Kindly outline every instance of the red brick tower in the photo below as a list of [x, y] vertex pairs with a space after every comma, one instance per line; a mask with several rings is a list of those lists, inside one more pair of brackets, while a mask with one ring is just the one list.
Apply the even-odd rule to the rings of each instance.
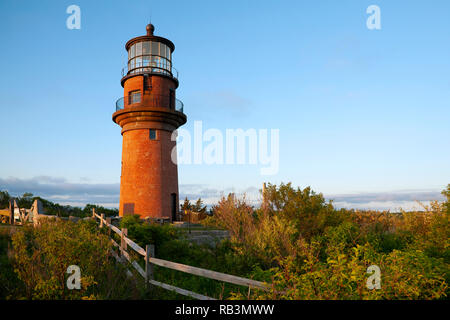
[[177, 72], [172, 66], [172, 56], [175, 46], [170, 40], [154, 35], [154, 26], [150, 24], [146, 26], [147, 34], [130, 40], [126, 43], [125, 47], [128, 53], [128, 67], [122, 71], [121, 85], [124, 89], [124, 97], [119, 99], [116, 103], [116, 111], [112, 117], [113, 121], [121, 126], [123, 139], [119, 215], [138, 214], [142, 217], [165, 218], [175, 220], [179, 205], [177, 164], [172, 161], [172, 152], [176, 147], [176, 142], [171, 140], [172, 132], [187, 121], [182, 102], [175, 98], [175, 91], [179, 84]]

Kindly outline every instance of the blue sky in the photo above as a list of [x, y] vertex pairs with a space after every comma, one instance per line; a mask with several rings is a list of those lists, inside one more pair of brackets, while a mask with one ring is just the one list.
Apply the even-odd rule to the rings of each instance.
[[[0, 2], [0, 28], [2, 36], [0, 91], [1, 138], [0, 188], [16, 193], [31, 191], [61, 202], [73, 203], [96, 202], [111, 205], [118, 201], [118, 186], [120, 178], [121, 146], [120, 128], [111, 121], [115, 101], [124, 94], [120, 83], [121, 69], [126, 63], [125, 41], [143, 34], [150, 17], [156, 28], [155, 34], [168, 38], [176, 44], [172, 62], [180, 73], [180, 85], [176, 96], [184, 102], [188, 122], [183, 128], [193, 130], [194, 120], [202, 120], [204, 128], [280, 129], [280, 170], [275, 176], [262, 176], [258, 165], [179, 165], [180, 194], [212, 200], [229, 191], [256, 193], [264, 181], [275, 183], [291, 181], [295, 186], [308, 186], [332, 198], [343, 197], [342, 206], [390, 208], [409, 205], [411, 201], [435, 199], [450, 180], [450, 19], [450, 2], [446, 0], [418, 1], [345, 0], [341, 1], [81, 1], [44, 0], [31, 2], [6, 0]], [[76, 3], [81, 9], [81, 30], [66, 29], [66, 7]], [[366, 8], [373, 3], [381, 8], [381, 30], [368, 30]], [[355, 201], [356, 194], [366, 201]]]

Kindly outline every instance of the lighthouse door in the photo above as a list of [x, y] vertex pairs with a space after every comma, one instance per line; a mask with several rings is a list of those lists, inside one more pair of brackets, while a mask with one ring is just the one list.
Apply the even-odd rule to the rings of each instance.
[[176, 193], [172, 193], [171, 196], [171, 208], [172, 222], [177, 220], [176, 213], [177, 212], [176, 197], [177, 196]]

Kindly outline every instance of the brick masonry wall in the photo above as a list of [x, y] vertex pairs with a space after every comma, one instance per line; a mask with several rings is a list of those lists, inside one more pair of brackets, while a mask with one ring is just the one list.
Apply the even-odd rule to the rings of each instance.
[[120, 196], [120, 215], [134, 214], [138, 214], [143, 217], [171, 217], [171, 194], [177, 194], [176, 205], [177, 210], [179, 205], [178, 192], [178, 180], [177, 165], [172, 162], [171, 155], [172, 151], [176, 148], [176, 142], [171, 140], [171, 132], [163, 130], [157, 130], [157, 140], [150, 140], [149, 135], [149, 129], [140, 129], [123, 132], [122, 166]]
[[[136, 129], [123, 132], [122, 160], [119, 215], [138, 214], [143, 218], [147, 217], [162, 218], [172, 218], [172, 194], [176, 194], [175, 208], [177, 212], [179, 206], [178, 191], [178, 180], [177, 165], [172, 161], [171, 155], [177, 143], [171, 140], [172, 131], [162, 130], [161, 123], [145, 122], [145, 129]], [[137, 76], [127, 79], [124, 84], [124, 96], [128, 95], [130, 91], [140, 90], [142, 97], [142, 106], [148, 105], [146, 95], [161, 95], [168, 96], [171, 89], [176, 90], [176, 83], [168, 78], [155, 75], [147, 79], [146, 85], [143, 76]], [[157, 129], [157, 140], [150, 140], [148, 127]], [[158, 107], [169, 107], [162, 105]], [[155, 107], [153, 104], [148, 106]]]

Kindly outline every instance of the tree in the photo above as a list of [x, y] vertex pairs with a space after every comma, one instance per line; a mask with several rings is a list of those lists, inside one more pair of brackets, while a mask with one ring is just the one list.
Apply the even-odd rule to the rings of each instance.
[[187, 197], [186, 197], [182, 205], [181, 204], [181, 209], [183, 212], [192, 210], [192, 205], [188, 199]]
[[0, 209], [3, 209], [8, 207], [9, 205], [10, 196], [8, 192], [8, 191], [4, 190], [6, 191], [0, 191]]
[[103, 213], [106, 217], [117, 216], [119, 213], [117, 208], [111, 209], [106, 208], [102, 206], [91, 204], [87, 204], [82, 211], [83, 211], [84, 216], [91, 216], [92, 214], [92, 209], [95, 209], [96, 213], [99, 214]]
[[321, 193], [316, 194], [310, 187], [294, 189], [290, 183], [285, 184], [281, 183], [278, 187], [269, 183], [266, 190], [266, 197], [268, 204], [268, 209], [269, 215], [278, 215], [292, 222], [300, 234], [304, 237], [308, 238], [323, 231], [328, 224], [335, 224], [340, 222], [340, 218], [339, 213], [334, 210], [331, 202], [327, 202]]
[[191, 208], [193, 212], [200, 213], [206, 213], [207, 206], [204, 206], [203, 202], [200, 197], [196, 202]]
[[450, 184], [448, 184], [447, 187], [447, 189], [442, 191], [442, 194], [446, 197], [446, 201], [444, 203], [444, 207], [446, 208], [447, 214], [450, 214]]
[[33, 201], [33, 194], [28, 192], [26, 192], [20, 197], [18, 197], [17, 201], [17, 205], [21, 208], [31, 208]]

